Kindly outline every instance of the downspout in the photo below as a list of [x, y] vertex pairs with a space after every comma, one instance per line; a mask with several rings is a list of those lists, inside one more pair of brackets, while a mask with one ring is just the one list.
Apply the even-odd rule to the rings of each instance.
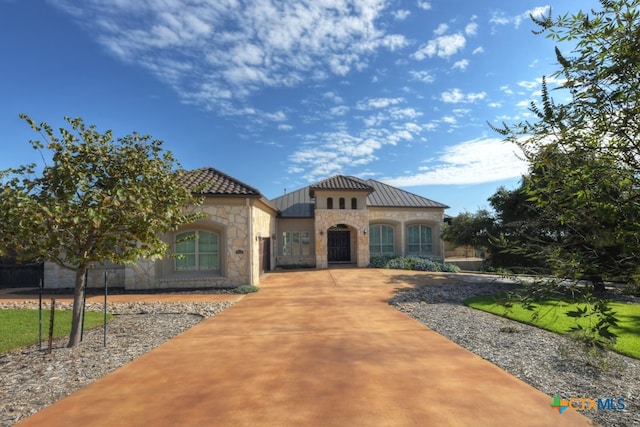
[[253, 226], [252, 215], [252, 208], [249, 198], [245, 198], [245, 203], [247, 207], [248, 211], [248, 218], [247, 216], [249, 234], [248, 249], [249, 253], [248, 254], [249, 260], [248, 265], [249, 285], [254, 285], [253, 270], [254, 240]]

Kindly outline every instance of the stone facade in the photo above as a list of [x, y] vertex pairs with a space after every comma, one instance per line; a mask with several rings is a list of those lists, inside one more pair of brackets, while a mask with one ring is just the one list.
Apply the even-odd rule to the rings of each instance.
[[[393, 255], [404, 256], [408, 251], [407, 238], [408, 228], [413, 225], [425, 225], [431, 229], [433, 244], [422, 246], [431, 252], [418, 255], [436, 259], [444, 259], [444, 245], [440, 237], [447, 206], [373, 180], [364, 181], [354, 177], [336, 176], [269, 201], [263, 198], [259, 191], [212, 168], [193, 171], [185, 185], [203, 186], [204, 203], [189, 209], [204, 214], [202, 218], [162, 237], [173, 249], [178, 235], [187, 232], [199, 232], [217, 240], [218, 252], [205, 252], [204, 265], [211, 270], [198, 270], [200, 261], [190, 261], [189, 270], [177, 266], [175, 257], [168, 257], [158, 260], [139, 260], [135, 265], [109, 268], [109, 287], [124, 287], [130, 290], [231, 287], [248, 284], [259, 285], [261, 273], [280, 267], [327, 268], [331, 262], [347, 262], [364, 268], [370, 263], [370, 225], [384, 224], [393, 228]], [[72, 287], [75, 279], [73, 272], [45, 263], [45, 286], [49, 288]], [[88, 284], [94, 287], [104, 287], [104, 270], [96, 269], [90, 272]], [[199, 260], [195, 248], [191, 260]]]
[[368, 213], [367, 209], [351, 210], [316, 209], [315, 214], [316, 244], [315, 243], [316, 265], [317, 268], [328, 268], [328, 249], [327, 247], [329, 232], [334, 226], [341, 224], [347, 226], [350, 233], [351, 260], [359, 267], [366, 267], [369, 263], [369, 253], [368, 226], [369, 222], [368, 217]]

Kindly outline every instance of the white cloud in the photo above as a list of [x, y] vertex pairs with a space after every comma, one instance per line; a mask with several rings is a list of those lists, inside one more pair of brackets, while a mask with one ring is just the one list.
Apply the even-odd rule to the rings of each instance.
[[455, 88], [450, 91], [444, 92], [441, 95], [441, 100], [446, 103], [472, 103], [485, 98], [486, 96], [486, 92], [482, 92], [474, 93], [472, 92], [464, 94], [459, 88]]
[[421, 46], [412, 56], [417, 60], [422, 60], [428, 57], [430, 58], [436, 55], [442, 58], [448, 58], [457, 53], [465, 47], [466, 41], [465, 37], [460, 33], [437, 37], [431, 40], [424, 45]]
[[346, 106], [336, 106], [338, 107], [334, 107], [329, 110], [330, 114], [334, 116], [342, 116], [347, 114], [349, 110], [350, 109]]
[[500, 89], [502, 91], [506, 94], [509, 95], [513, 95], [514, 93], [512, 89], [510, 89], [508, 85], [503, 85], [505, 86], [501, 86]]
[[454, 69], [459, 69], [463, 71], [468, 67], [469, 63], [470, 62], [466, 59], [464, 59], [454, 63], [452, 67]]
[[517, 155], [521, 153], [517, 147], [500, 139], [494, 138], [468, 140], [447, 148], [435, 159], [427, 161], [428, 165], [420, 168], [418, 172], [409, 176], [381, 179], [392, 186], [405, 187], [424, 185], [466, 185], [500, 181], [506, 179], [518, 178], [527, 172], [528, 164]]
[[404, 98], [374, 98], [358, 102], [356, 106], [357, 109], [362, 110], [379, 109], [384, 108], [404, 102]]
[[465, 28], [465, 34], [472, 36], [477, 34], [478, 26], [479, 25], [475, 22], [470, 22]]
[[472, 53], [474, 55], [482, 53], [484, 53], [484, 49], [483, 47], [479, 47], [475, 49], [474, 49]]
[[513, 24], [515, 28], [519, 28], [522, 22], [530, 20], [532, 16], [538, 19], [542, 18], [548, 14], [550, 10], [550, 6], [547, 5], [530, 9], [520, 14], [514, 16], [510, 16], [506, 15], [503, 11], [498, 11], [494, 12], [489, 22], [495, 25], [504, 25]]
[[417, 3], [418, 7], [424, 10], [431, 10], [432, 6], [430, 2], [421, 0], [419, 0]]
[[[352, 0], [345, 2], [306, 0], [295, 2], [283, 2], [275, 0], [217, 0], [213, 2], [205, 0], [182, 2], [175, 0], [152, 1], [86, 0], [80, 8], [75, 0], [61, 0], [50, 3], [68, 13], [105, 49], [122, 60], [145, 68], [180, 94], [185, 102], [227, 111], [231, 102], [250, 95], [266, 87], [290, 87], [336, 75], [345, 76], [354, 70], [362, 70], [379, 50], [395, 50], [409, 45], [404, 35], [391, 33], [378, 24], [389, 3], [384, 0]], [[397, 18], [407, 17], [406, 11], [397, 11]]]
[[443, 23], [442, 23], [433, 31], [434, 35], [439, 36], [440, 36], [444, 35], [447, 31], [449, 27], [447, 24]]
[[278, 129], [284, 131], [289, 131], [293, 130], [293, 126], [289, 125], [282, 124], [278, 125]]
[[422, 70], [420, 71], [409, 71], [410, 76], [414, 80], [418, 80], [424, 83], [431, 83], [435, 81], [435, 76], [431, 73], [427, 71]]
[[409, 10], [404, 9], [400, 9], [393, 12], [392, 11], [393, 18], [399, 21], [403, 21], [409, 17], [411, 13]]
[[409, 144], [418, 139], [423, 132], [430, 130], [429, 125], [419, 123], [422, 112], [410, 107], [404, 108], [398, 105], [404, 102], [404, 98], [369, 98], [356, 103], [355, 109], [362, 111], [369, 111], [373, 113], [361, 118], [364, 125], [358, 132], [352, 132], [352, 126], [345, 123], [333, 127], [337, 130], [326, 132], [309, 134], [301, 137], [303, 144], [288, 157], [288, 163], [297, 170], [303, 169], [305, 178], [310, 182], [325, 178], [333, 174], [342, 173], [357, 166], [364, 166], [379, 159], [380, 153], [385, 147], [393, 146], [403, 143]]
[[278, 112], [270, 113], [265, 113], [264, 116], [267, 120], [279, 122], [284, 121], [287, 119], [286, 114], [282, 111], [276, 111]]
[[343, 102], [343, 98], [336, 93], [332, 91], [327, 91], [329, 92], [326, 92], [322, 95], [324, 99], [328, 99], [337, 104], [339, 104]]

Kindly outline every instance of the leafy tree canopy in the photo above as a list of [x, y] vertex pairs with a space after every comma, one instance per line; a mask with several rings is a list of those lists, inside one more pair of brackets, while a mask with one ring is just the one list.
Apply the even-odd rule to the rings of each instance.
[[86, 126], [80, 118], [65, 118], [71, 129], [61, 128], [58, 136], [47, 123], [36, 124], [29, 116], [20, 115], [43, 139], [33, 140], [30, 144], [37, 150], [47, 149], [52, 153], [51, 160], [38, 173], [35, 163], [0, 171], [0, 255], [10, 249], [15, 250], [19, 258], [51, 261], [76, 272], [74, 300], [74, 318], [69, 346], [78, 344], [85, 271], [93, 264], [107, 262], [119, 264], [132, 263], [141, 258], [162, 257], [168, 247], [161, 239], [161, 234], [196, 219], [197, 215], [187, 213], [186, 206], [197, 202], [182, 182], [183, 172], [171, 153], [162, 149], [162, 142], [136, 133], [114, 140], [112, 131], [98, 132], [94, 125]]
[[540, 250], [557, 273], [577, 278], [588, 278], [598, 283], [604, 276], [631, 279], [638, 269], [630, 261], [640, 255], [639, 231], [640, 141], [640, 0], [601, 0], [601, 9], [554, 17], [550, 14], [544, 19], [533, 19], [540, 27], [540, 33], [557, 42], [572, 45], [572, 50], [567, 55], [557, 46], [555, 50], [559, 66], [553, 77], [562, 83], [556, 90], [562, 94], [562, 102], [555, 102], [544, 78], [541, 105], [531, 104], [536, 121], [504, 126], [496, 130], [522, 148], [531, 165], [524, 187], [527, 198], [536, 208], [541, 224], [548, 224], [544, 236], [551, 239], [542, 247], [531, 245], [530, 249]]

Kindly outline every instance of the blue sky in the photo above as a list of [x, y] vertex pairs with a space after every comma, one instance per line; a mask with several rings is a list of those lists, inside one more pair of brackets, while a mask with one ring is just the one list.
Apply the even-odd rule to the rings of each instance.
[[554, 15], [595, 6], [597, 2], [536, 1], [384, 0], [209, 0], [0, 0], [0, 169], [42, 160], [27, 142], [38, 136], [17, 116], [21, 112], [60, 128], [63, 116], [82, 117], [86, 123], [121, 136], [137, 131], [163, 140], [185, 169], [213, 166], [259, 189], [269, 199], [339, 173], [375, 179], [451, 206], [448, 215], [489, 207], [487, 200], [501, 185], [514, 189], [527, 166], [517, 157], [517, 148], [502, 141], [486, 123], [515, 122], [531, 117], [526, 107], [539, 99], [541, 78], [557, 69], [552, 41], [533, 34], [529, 14], [543, 14], [551, 7]]

